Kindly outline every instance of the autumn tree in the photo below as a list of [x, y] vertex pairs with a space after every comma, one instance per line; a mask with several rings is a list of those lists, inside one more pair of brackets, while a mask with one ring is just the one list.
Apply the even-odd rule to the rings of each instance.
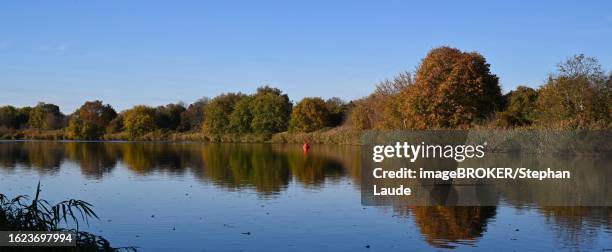
[[602, 105], [595, 108], [596, 113], [601, 116], [601, 120], [608, 123], [608, 129], [612, 128], [612, 125], [610, 125], [612, 122], [612, 69], [607, 77], [607, 79], [604, 84], [604, 85], [598, 88], [598, 103]]
[[612, 108], [612, 88], [610, 84], [610, 77], [605, 75], [603, 70], [597, 59], [591, 57], [587, 57], [581, 54], [572, 57], [563, 62], [558, 64], [558, 69], [556, 73], [549, 76], [548, 82], [541, 88], [539, 97], [537, 102], [541, 113], [539, 123], [544, 126], [588, 128], [593, 127], [610, 127]]
[[104, 105], [101, 101], [97, 100], [95, 101], [87, 101], [72, 115], [67, 129], [68, 133], [72, 138], [83, 139], [97, 139], [103, 135], [108, 125], [117, 115], [116, 111], [108, 104]]
[[164, 129], [173, 131], [178, 129], [181, 123], [181, 114], [186, 111], [186, 109], [183, 104], [179, 103], [175, 104], [171, 103], [164, 106], [160, 106], [155, 109], [155, 116], [156, 126], [161, 129]]
[[189, 105], [185, 111], [181, 115], [181, 122], [179, 127], [179, 131], [202, 130], [202, 125], [205, 117], [205, 108], [208, 103], [210, 103], [210, 98], [204, 97]]
[[41, 130], [45, 130], [58, 129], [63, 127], [64, 123], [64, 116], [57, 105], [40, 102], [33, 108], [31, 110], [29, 114], [28, 124], [30, 128]]
[[129, 136], [133, 138], [136, 137], [141, 136], [156, 129], [157, 128], [155, 120], [155, 109], [148, 106], [143, 105], [139, 105], [128, 110], [123, 113], [123, 121], [124, 127]]
[[375, 103], [372, 95], [367, 97], [353, 101], [353, 105], [348, 114], [348, 122], [350, 126], [354, 129], [361, 130], [365, 130], [372, 129], [376, 123], [376, 110], [370, 105]]
[[257, 91], [254, 95], [251, 104], [251, 111], [253, 118], [252, 117], [251, 127], [254, 133], [263, 134], [271, 134], [287, 130], [291, 112], [292, 105], [287, 95], [282, 93], [280, 89], [265, 86], [257, 89]]
[[118, 114], [114, 119], [109, 122], [106, 128], [106, 133], [119, 133], [123, 131], [124, 129], [124, 121], [123, 116], [122, 114]]
[[409, 72], [402, 72], [392, 79], [383, 81], [377, 85], [375, 91], [367, 97], [354, 101], [351, 110], [348, 114], [348, 121], [353, 128], [362, 130], [369, 129], [401, 129], [408, 128], [410, 117], [405, 117], [407, 106], [404, 100], [408, 89], [414, 84], [414, 80], [413, 75]]
[[204, 120], [203, 127], [202, 126], [203, 132], [209, 135], [217, 135], [231, 132], [230, 131], [229, 124], [230, 116], [234, 110], [234, 108], [237, 102], [242, 99], [245, 95], [241, 93], [226, 93], [218, 96], [212, 99], [210, 103], [205, 107], [204, 112], [206, 116]]
[[506, 101], [506, 109], [498, 114], [498, 119], [497, 121], [498, 125], [505, 127], [522, 126], [530, 125], [536, 121], [537, 117], [537, 107], [538, 91], [528, 87], [520, 86], [515, 90], [510, 92], [504, 96]]
[[487, 118], [495, 111], [500, 109], [500, 104], [502, 100], [501, 91], [498, 81], [498, 77], [490, 72], [490, 67], [483, 56], [476, 52], [463, 52], [455, 48], [447, 47], [440, 47], [431, 50], [423, 60], [417, 70], [414, 85], [404, 91], [401, 98], [406, 103], [403, 107], [404, 118], [410, 118], [409, 127], [418, 129], [468, 127], [473, 123]]
[[385, 80], [377, 85], [373, 95], [377, 103], [375, 107], [379, 118], [373, 128], [386, 130], [403, 129], [409, 128], [411, 118], [405, 116], [406, 106], [404, 102], [405, 97], [408, 93], [409, 88], [414, 84], [414, 78], [412, 72], [402, 72], [391, 80]]
[[18, 112], [16, 108], [12, 106], [3, 106], [1, 107], [0, 108], [0, 128], [9, 129], [15, 129], [18, 127], [17, 122], [17, 118]]
[[293, 109], [290, 122], [291, 130], [299, 132], [310, 132], [322, 129], [328, 126], [330, 122], [330, 113], [328, 105], [324, 100], [318, 97], [308, 97], [301, 100]]

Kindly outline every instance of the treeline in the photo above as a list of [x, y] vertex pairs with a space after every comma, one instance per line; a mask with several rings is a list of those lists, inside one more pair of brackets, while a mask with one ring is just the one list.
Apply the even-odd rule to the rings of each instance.
[[556, 72], [549, 75], [547, 82], [537, 89], [521, 86], [502, 96], [498, 78], [490, 72], [490, 66], [481, 54], [474, 52], [463, 52], [457, 49], [448, 47], [440, 47], [430, 51], [422, 61], [415, 74], [408, 72], [402, 73], [394, 79], [380, 83], [373, 94], [356, 101], [349, 117], [350, 124], [356, 129], [462, 129], [478, 127], [502, 128], [519, 127], [534, 127], [564, 129], [612, 129], [611, 119], [612, 109], [612, 73], [606, 74], [596, 59], [582, 55], [576, 55], [559, 64]]
[[339, 126], [345, 117], [349, 104], [336, 97], [325, 100], [317, 97], [305, 98], [294, 106], [286, 94], [276, 88], [265, 86], [257, 89], [256, 93], [249, 95], [238, 93], [226, 93], [210, 99], [203, 98], [188, 106], [181, 103], [174, 103], [156, 107], [139, 105], [119, 113], [110, 105], [98, 100], [86, 102], [70, 116], [62, 114], [58, 106], [41, 102], [34, 107], [16, 108], [12, 106], [0, 106], [0, 134], [14, 138], [36, 138], [38, 132], [57, 132], [58, 138], [90, 140], [103, 139], [139, 139], [145, 137], [157, 139], [165, 134], [174, 132], [201, 133], [209, 140], [216, 141], [227, 135], [255, 135], [268, 140], [272, 134], [288, 131], [293, 132], [309, 132]]
[[345, 131], [405, 129], [462, 129], [478, 127], [498, 128], [535, 127], [563, 129], [612, 129], [612, 73], [606, 74], [596, 59], [582, 55], [576, 55], [559, 64], [556, 72], [549, 75], [547, 82], [537, 89], [522, 86], [502, 96], [498, 77], [490, 72], [490, 66], [482, 55], [476, 52], [465, 52], [449, 47], [439, 47], [430, 51], [414, 72], [403, 72], [393, 79], [380, 82], [372, 94], [364, 98], [349, 102], [336, 98], [325, 100], [318, 97], [306, 97], [294, 105], [280, 89], [265, 86], [258, 88], [254, 94], [228, 93], [212, 98], [203, 98], [187, 106], [182, 103], [176, 103], [155, 107], [139, 105], [119, 113], [101, 101], [87, 101], [71, 115], [63, 115], [57, 105], [45, 103], [40, 103], [34, 107], [16, 108], [12, 106], [0, 106], [0, 138], [39, 138], [47, 133], [56, 138], [93, 140], [98, 139], [160, 139], [172, 134], [197, 134], [202, 139], [214, 141], [233, 141], [243, 136], [255, 136], [256, 141], [264, 141], [281, 132], [286, 140], [287, 134], [317, 132], [330, 128], [339, 128]]

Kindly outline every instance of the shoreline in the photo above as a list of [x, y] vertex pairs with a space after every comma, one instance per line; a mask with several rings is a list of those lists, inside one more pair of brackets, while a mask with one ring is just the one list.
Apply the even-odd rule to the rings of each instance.
[[[417, 131], [403, 136], [396, 131], [369, 131], [355, 130], [343, 127], [336, 127], [307, 133], [285, 132], [269, 135], [256, 135], [252, 134], [236, 135], [228, 134], [210, 137], [198, 132], [165, 132], [155, 131], [138, 138], [128, 138], [126, 134], [106, 134], [100, 139], [72, 139], [67, 137], [62, 130], [36, 132], [36, 131], [27, 130], [16, 132], [12, 135], [0, 134], [0, 142], [19, 141], [47, 141], [70, 142], [153, 142], [180, 143], [206, 143], [215, 144], [219, 143], [234, 144], [302, 144], [306, 141], [310, 144], [319, 144], [343, 146], [360, 146], [394, 140], [407, 140], [430, 139], [435, 142], [436, 137], [445, 136], [452, 140], [454, 134], [447, 134], [449, 130], [439, 130]], [[612, 153], [612, 145], [609, 140], [612, 136], [612, 130], [584, 130], [572, 129], [568, 130], [544, 128], [515, 128], [513, 129], [471, 129], [465, 139], [465, 143], [487, 143], [487, 152], [494, 153], [549, 154], [554, 153], [568, 155], [587, 155], [595, 153]]]
[[64, 141], [87, 142], [191, 142], [214, 143], [246, 143], [295, 144], [302, 144], [306, 141], [312, 144], [360, 145], [360, 141], [363, 131], [340, 127], [305, 133], [301, 133], [283, 132], [269, 135], [247, 134], [227, 134], [211, 136], [198, 132], [169, 132], [155, 131], [136, 138], [131, 138], [126, 134], [121, 133], [113, 134], [105, 134], [99, 139], [76, 139], [68, 137], [67, 133], [62, 130], [49, 130], [45, 131], [25, 130], [17, 131], [9, 133], [0, 134], [0, 141]]

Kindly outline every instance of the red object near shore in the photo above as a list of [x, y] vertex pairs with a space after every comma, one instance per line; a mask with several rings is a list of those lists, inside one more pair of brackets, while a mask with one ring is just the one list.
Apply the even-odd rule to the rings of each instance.
[[308, 152], [310, 148], [310, 145], [308, 143], [304, 143], [303, 145], [303, 149], [304, 153]]

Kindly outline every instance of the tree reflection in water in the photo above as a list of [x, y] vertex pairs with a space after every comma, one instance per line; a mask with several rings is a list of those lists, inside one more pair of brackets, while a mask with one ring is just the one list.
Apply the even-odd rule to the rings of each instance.
[[[263, 197], [275, 197], [293, 183], [312, 188], [324, 187], [328, 183], [335, 183], [348, 178], [358, 191], [360, 183], [360, 148], [353, 146], [314, 146], [305, 156], [300, 145], [168, 143], [116, 142], [64, 142], [27, 141], [23, 142], [0, 142], [0, 170], [31, 169], [41, 173], [57, 173], [65, 162], [77, 164], [82, 174], [89, 179], [101, 179], [122, 165], [140, 177], [155, 173], [167, 173], [175, 175], [192, 174], [204, 183], [210, 183], [227, 190], [253, 190]], [[442, 206], [396, 207], [396, 212], [414, 220], [426, 242], [433, 246], [441, 248], [452, 248], [459, 244], [473, 244], [486, 233], [488, 223], [496, 217], [498, 207], [492, 206], [480, 207], [470, 206], [460, 207]], [[584, 246], [592, 241], [594, 232], [599, 228], [611, 229], [612, 212], [610, 207], [537, 207], [538, 211], [550, 225], [561, 243], [568, 247]], [[503, 201], [520, 209], [530, 205], [517, 188], [508, 185]], [[555, 162], [569, 162], [573, 165], [589, 166], [580, 169], [599, 167], [607, 161], [595, 160], [591, 162], [583, 160], [576, 161], [550, 160], [550, 166], [559, 165]], [[522, 165], [544, 161], [530, 159], [514, 160], [503, 160], [510, 165]], [[591, 184], [595, 188], [601, 187], [606, 180], [600, 176], [589, 181], [578, 182]], [[546, 196], [557, 192], [550, 191], [540, 192], [535, 189], [535, 195]], [[520, 187], [532, 187], [529, 181]]]
[[467, 206], [424, 206], [420, 207], [411, 207], [410, 209], [421, 232], [429, 244], [442, 248], [454, 248], [453, 243], [465, 243], [470, 244], [474, 243], [476, 239], [482, 236], [486, 230], [487, 224], [491, 218], [495, 217], [496, 213], [496, 207], [492, 206], [473, 207]]

